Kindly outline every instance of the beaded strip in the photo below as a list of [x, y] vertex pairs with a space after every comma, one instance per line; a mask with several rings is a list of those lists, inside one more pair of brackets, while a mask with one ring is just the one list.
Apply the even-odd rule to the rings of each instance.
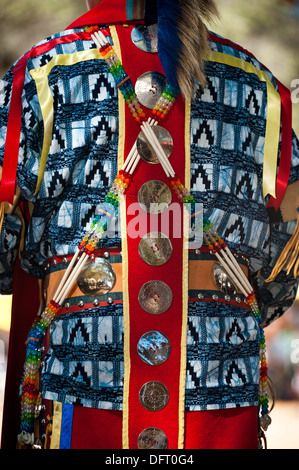
[[[118, 216], [118, 208], [119, 198], [129, 189], [134, 171], [140, 159], [137, 152], [135, 143], [122, 168], [117, 175], [103, 202], [98, 208], [89, 230], [80, 242], [69, 266], [53, 298], [40, 316], [34, 323], [28, 335], [25, 362], [22, 380], [21, 415], [20, 433], [18, 439], [23, 444], [32, 446], [34, 442], [34, 423], [40, 412], [42, 397], [37, 387], [39, 370], [42, 363], [42, 345], [44, 336], [53, 319], [61, 307], [67, 295], [86, 263], [95, 259], [94, 251], [99, 241], [104, 238], [110, 222]], [[99, 48], [102, 58], [106, 61], [107, 65], [131, 112], [132, 116], [152, 142], [175, 195], [188, 211], [190, 216], [194, 215], [195, 207], [195, 202], [193, 197], [183, 184], [172, 168], [152, 130], [152, 126], [157, 124], [156, 120], [151, 119], [145, 121], [146, 115], [137, 98], [131, 79], [126, 73], [112, 46], [108, 41], [103, 32], [108, 35], [107, 30], [101, 31], [94, 27], [91, 31], [91, 36]], [[246, 301], [250, 306], [258, 324], [260, 333], [260, 360], [259, 419], [261, 428], [266, 430], [272, 419], [268, 416], [269, 404], [265, 339], [261, 314], [252, 288], [243, 272], [225, 243], [214, 229], [210, 221], [203, 214], [203, 222], [204, 242], [209, 248], [211, 253], [216, 254], [224, 268], [244, 294]], [[178, 95], [178, 91], [167, 85], [152, 113], [154, 119], [164, 119], [173, 106]]]
[[[209, 248], [211, 254], [215, 254], [227, 272], [231, 277], [237, 286], [245, 296], [245, 302], [249, 305], [258, 325], [260, 334], [259, 338], [260, 342], [260, 370], [259, 401], [258, 405], [259, 413], [259, 423], [262, 430], [266, 431], [268, 427], [271, 423], [271, 419], [269, 415], [269, 404], [268, 385], [267, 374], [268, 370], [266, 358], [266, 344], [264, 330], [262, 323], [262, 316], [253, 290], [249, 282], [244, 273], [238, 264], [224, 241], [214, 229], [210, 221], [204, 213], [203, 218], [204, 244]], [[234, 276], [238, 273], [238, 277]], [[261, 431], [261, 436], [264, 437]]]

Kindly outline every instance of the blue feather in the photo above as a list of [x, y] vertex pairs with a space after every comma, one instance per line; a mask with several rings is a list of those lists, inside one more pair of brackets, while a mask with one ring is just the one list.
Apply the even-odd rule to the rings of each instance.
[[178, 26], [177, 22], [181, 11], [179, 6], [177, 0], [157, 0], [158, 14], [158, 51], [160, 60], [163, 66], [168, 83], [170, 85], [176, 89], [179, 89], [176, 72], [178, 64], [178, 60], [182, 44], [178, 34]]

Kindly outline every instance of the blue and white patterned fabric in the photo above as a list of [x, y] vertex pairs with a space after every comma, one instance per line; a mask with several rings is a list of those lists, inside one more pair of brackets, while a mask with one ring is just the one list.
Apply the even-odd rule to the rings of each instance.
[[[29, 72], [46, 64], [58, 54], [69, 54], [94, 48], [93, 41], [79, 39], [54, 46], [46, 53], [28, 60], [22, 99], [22, 122], [17, 179], [23, 198], [31, 202], [34, 206], [22, 256], [21, 267], [36, 278], [44, 278], [46, 262], [50, 257], [73, 254], [92, 218], [96, 205], [103, 200], [117, 173], [118, 131], [118, 109], [117, 88], [104, 62], [97, 59], [52, 68], [48, 77], [54, 103], [54, 119], [52, 139], [42, 184], [38, 194], [34, 196], [43, 142], [43, 122], [34, 81]], [[270, 284], [264, 283], [294, 229], [295, 222], [271, 224], [262, 191], [263, 152], [267, 111], [266, 85], [256, 76], [237, 68], [209, 61], [206, 65], [207, 83], [205, 90], [198, 89], [191, 108], [190, 134], [191, 138], [191, 190], [197, 201], [203, 203], [207, 216], [233, 251], [250, 259], [249, 269], [266, 325], [282, 314], [294, 303], [297, 282], [283, 272]], [[241, 307], [209, 302], [190, 302], [188, 320], [186, 410], [194, 410], [256, 405], [258, 388], [259, 334], [253, 315]], [[53, 321], [43, 375], [44, 397], [68, 403], [98, 408], [122, 409], [123, 353], [122, 305], [119, 304], [64, 314]], [[20, 239], [21, 221], [16, 214], [5, 217], [0, 238], [0, 293], [9, 294], [12, 288], [12, 271]], [[12, 85], [12, 68], [2, 80], [0, 87], [0, 164], [3, 160], [7, 122]], [[231, 47], [211, 42], [212, 50], [239, 57], [258, 68], [263, 69], [257, 60]], [[299, 180], [299, 144], [294, 134], [292, 164], [289, 183]], [[108, 247], [121, 247], [121, 239], [115, 236], [104, 243]], [[76, 30], [62, 33], [68, 36]], [[61, 36], [55, 35], [44, 42]]]

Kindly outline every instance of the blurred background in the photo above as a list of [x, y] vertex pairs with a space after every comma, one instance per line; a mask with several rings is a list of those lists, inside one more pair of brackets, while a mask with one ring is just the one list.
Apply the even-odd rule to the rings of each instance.
[[[291, 90], [293, 101], [293, 127], [299, 137], [299, 63], [298, 59], [299, 45], [299, 0], [216, 0], [222, 18], [210, 27], [213, 31], [238, 43], [253, 54], [272, 71], [275, 76]], [[296, 304], [280, 319], [266, 329], [269, 373], [276, 388], [276, 404], [271, 414], [273, 422], [267, 433], [268, 449], [299, 449], [299, 293]], [[20, 56], [42, 39], [65, 28], [75, 19], [86, 11], [85, 0], [50, 0], [41, 2], [40, 0], [1, 0], [0, 19], [0, 79]], [[0, 296], [0, 430], [2, 419], [2, 412], [10, 322], [11, 296]]]

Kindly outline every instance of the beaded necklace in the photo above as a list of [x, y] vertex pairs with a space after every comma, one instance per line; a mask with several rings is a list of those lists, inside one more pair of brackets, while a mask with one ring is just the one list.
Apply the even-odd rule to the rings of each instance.
[[[22, 392], [21, 401], [21, 420], [19, 440], [22, 444], [34, 445], [34, 423], [40, 414], [42, 399], [41, 392], [37, 389], [39, 369], [42, 363], [42, 347], [43, 339], [48, 328], [62, 306], [67, 295], [87, 263], [95, 259], [94, 251], [101, 239], [103, 239], [111, 221], [118, 217], [118, 208], [119, 198], [127, 192], [130, 186], [135, 169], [140, 160], [135, 143], [123, 166], [119, 171], [103, 202], [97, 209], [89, 230], [82, 239], [52, 299], [41, 314], [35, 321], [28, 335], [25, 362], [21, 388]], [[195, 202], [193, 197], [175, 173], [164, 152], [153, 130], [153, 126], [165, 118], [173, 106], [179, 92], [168, 84], [152, 111], [152, 117], [146, 120], [146, 115], [138, 100], [131, 80], [117, 56], [113, 47], [103, 32], [110, 33], [105, 30], [101, 31], [97, 28], [89, 28], [92, 38], [98, 47], [101, 55], [107, 64], [134, 120], [138, 123], [151, 144], [157, 155], [158, 159], [170, 181], [170, 185], [179, 200], [188, 211], [190, 217], [194, 216]], [[203, 214], [203, 242], [217, 258], [225, 270], [245, 297], [245, 302], [249, 305], [258, 325], [260, 334], [260, 379], [258, 408], [260, 429], [260, 443], [271, 421], [269, 414], [269, 404], [265, 339], [262, 323], [262, 318], [254, 292], [248, 280], [227, 245], [215, 230], [207, 217]]]

